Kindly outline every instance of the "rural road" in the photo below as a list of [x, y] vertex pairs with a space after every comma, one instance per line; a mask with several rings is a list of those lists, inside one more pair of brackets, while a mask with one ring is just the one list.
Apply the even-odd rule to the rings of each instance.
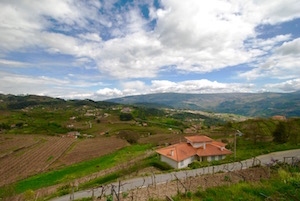
[[[142, 177], [121, 181], [121, 186], [120, 190], [123, 192], [142, 187], [146, 187], [154, 183], [158, 184], [162, 183], [169, 182], [177, 178], [180, 179], [188, 177], [221, 171], [225, 172], [237, 170], [244, 169], [251, 167], [260, 163], [261, 165], [265, 166], [275, 160], [282, 161], [284, 160], [284, 157], [300, 157], [300, 148], [295, 150], [291, 150], [278, 152], [274, 152], [269, 154], [259, 156], [254, 159], [250, 159], [239, 162], [236, 162], [228, 164], [213, 166], [191, 170], [185, 170], [176, 172], [161, 174], [154, 175], [145, 177]], [[74, 199], [78, 199], [92, 196], [92, 190], [85, 190], [79, 191], [74, 193]], [[70, 195], [64, 195], [66, 196], [58, 197], [51, 200], [53, 201], [70, 201]], [[111, 193], [111, 185], [118, 186], [117, 182], [107, 185], [105, 192], [106, 196]], [[94, 189], [94, 196], [98, 197], [101, 193], [102, 188]], [[288, 158], [289, 162], [291, 162], [291, 158]]]

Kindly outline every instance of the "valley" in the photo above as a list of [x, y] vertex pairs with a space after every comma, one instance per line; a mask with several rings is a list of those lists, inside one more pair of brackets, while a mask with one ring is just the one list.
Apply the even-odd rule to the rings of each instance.
[[[285, 121], [269, 118], [260, 118], [227, 113], [217, 113], [204, 111], [150, 107], [146, 105], [125, 105], [117, 103], [99, 102], [88, 100], [65, 100], [39, 96], [23, 96], [1, 95], [0, 109], [0, 156], [1, 174], [0, 193], [1, 197], [21, 196], [25, 193], [31, 191], [38, 193], [41, 199], [48, 199], [70, 193], [71, 186], [76, 184], [77, 190], [88, 189], [114, 181], [118, 179], [123, 179], [156, 173], [161, 173], [172, 170], [170, 166], [159, 159], [153, 150], [183, 141], [185, 136], [198, 135], [206, 135], [220, 142], [226, 143], [229, 150], [234, 150], [234, 136], [238, 130], [244, 135], [237, 138], [237, 148], [236, 159], [232, 154], [222, 161], [202, 162], [193, 162], [189, 168], [198, 168], [243, 160], [271, 152], [299, 148], [300, 118], [289, 118]], [[273, 135], [282, 123], [286, 137], [282, 143], [274, 142]]]

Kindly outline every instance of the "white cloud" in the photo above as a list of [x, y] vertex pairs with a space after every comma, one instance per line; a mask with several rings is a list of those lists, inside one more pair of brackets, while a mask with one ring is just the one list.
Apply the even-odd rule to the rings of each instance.
[[66, 79], [60, 79], [44, 76], [32, 76], [16, 74], [4, 72], [0, 72], [0, 77], [1, 89], [2, 93], [21, 94], [31, 94], [46, 95], [54, 97], [69, 98], [83, 98], [83, 94], [90, 94], [89, 97], [93, 97], [91, 96], [95, 94], [92, 92], [86, 88], [93, 87], [100, 87], [104, 84], [100, 82], [89, 82], [82, 80], [64, 78]]
[[80, 34], [79, 37], [83, 39], [85, 39], [91, 41], [101, 42], [102, 40], [100, 36], [96, 33], [88, 33], [84, 34]]
[[29, 65], [29, 63], [16, 61], [12, 60], [0, 59], [0, 66], [4, 66], [8, 67], [6, 66], [21, 67], [25, 67]]
[[101, 89], [97, 91], [94, 97], [101, 100], [126, 96], [143, 94], [154, 93], [166, 93], [170, 92], [179, 93], [218, 93], [241, 92], [254, 92], [255, 90], [253, 84], [226, 83], [222, 83], [215, 81], [211, 81], [204, 79], [200, 80], [193, 80], [178, 82], [174, 82], [167, 80], [153, 80], [150, 85], [146, 85], [144, 82], [138, 81], [127, 82], [122, 84], [122, 89], [111, 88], [107, 88]]
[[125, 82], [121, 83], [121, 87], [122, 85], [124, 95], [128, 94], [129, 95], [136, 95], [143, 94], [147, 92], [148, 92], [148, 87], [144, 82], [140, 81], [136, 80], [138, 81], [133, 81]]
[[274, 91], [274, 88], [277, 92], [277, 90], [285, 92], [292, 92], [299, 91], [300, 89], [300, 78], [296, 79], [288, 80], [287, 81], [279, 83], [273, 84], [267, 84], [264, 86], [266, 90], [270, 91]]
[[123, 96], [123, 92], [115, 88], [112, 89], [108, 88], [103, 88], [105, 89], [101, 89], [96, 92], [97, 95], [101, 97], [98, 98], [103, 99], [117, 97]]
[[[202, 80], [195, 80], [180, 82], [174, 82], [166, 80], [154, 80], [151, 85], [147, 85], [143, 82], [139, 81], [126, 82], [127, 79], [138, 78], [150, 78], [155, 79], [162, 69], [169, 66], [180, 72], [206, 73], [236, 65], [250, 62], [259, 63], [250, 71], [242, 73], [240, 77], [250, 79], [269, 76], [280, 79], [298, 79], [300, 72], [299, 54], [300, 50], [299, 39], [292, 40], [292, 34], [282, 35], [267, 39], [257, 39], [256, 26], [264, 24], [275, 24], [288, 21], [300, 17], [300, 6], [298, 0], [284, 0], [270, 1], [266, 0], [254, 1], [231, 0], [227, 1], [213, 0], [204, 2], [197, 0], [181, 1], [161, 0], [162, 8], [157, 10], [151, 5], [149, 20], [143, 18], [139, 9], [139, 3], [129, 6], [129, 11], [125, 9], [117, 10], [113, 8], [114, 1], [106, 2], [92, 1], [58, 0], [48, 1], [44, 0], [26, 1], [18, 1], [2, 0], [0, 4], [0, 64], [10, 66], [26, 66], [25, 63], [5, 59], [5, 53], [35, 51], [47, 51], [52, 54], [64, 54], [73, 56], [75, 64], [88, 68], [97, 67], [101, 75], [109, 79], [121, 79], [121, 90], [113, 87], [98, 90], [94, 96], [112, 97], [149, 92], [165, 92], [210, 93], [218, 92], [251, 91], [252, 85], [233, 83], [220, 83], [216, 81]], [[65, 84], [71, 88], [70, 83], [77, 87], [84, 87], [97, 84], [86, 81], [74, 83], [69, 80], [48, 80], [44, 77], [12, 76], [5, 75], [2, 79], [15, 77], [20, 87], [10, 81], [6, 84], [1, 86], [1, 90], [21, 91], [37, 82], [42, 88], [36, 91], [43, 91], [52, 83], [57, 87]], [[157, 21], [157, 25], [152, 31], [148, 25], [149, 21], [154, 19]], [[94, 93], [83, 93], [79, 92], [69, 96], [86, 97]], [[98, 11], [103, 8], [103, 14]], [[141, 2], [150, 4], [153, 2]]]
[[267, 23], [274, 24], [287, 21], [300, 17], [300, 2], [297, 0], [287, 0], [289, 1], [283, 0], [270, 1], [268, 0], [255, 0], [254, 2], [257, 7], [258, 8], [257, 13], [261, 13], [263, 17], [262, 19], [263, 23]]
[[298, 38], [288, 42], [282, 43], [284, 44], [280, 47], [276, 49], [276, 53], [282, 55], [292, 55], [299, 56], [300, 54], [300, 38]]
[[300, 37], [288, 42], [285, 42], [280, 46], [274, 49], [273, 54], [260, 63], [253, 69], [249, 71], [240, 74], [239, 77], [245, 78], [249, 80], [253, 80], [259, 78], [268, 77], [280, 79], [292, 79], [299, 78], [300, 72], [300, 59], [299, 61], [300, 53]]
[[252, 84], [227, 83], [222, 83], [215, 81], [211, 81], [204, 79], [200, 80], [191, 80], [180, 82], [173, 82], [165, 80], [156, 80], [152, 81], [151, 92], [156, 93], [174, 92], [179, 93], [219, 93], [240, 92], [253, 92], [254, 88], [253, 90], [254, 85]]

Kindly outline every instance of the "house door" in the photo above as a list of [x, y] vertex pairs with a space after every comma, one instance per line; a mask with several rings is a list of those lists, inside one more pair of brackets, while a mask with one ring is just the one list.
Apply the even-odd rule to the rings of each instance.
[[207, 161], [207, 157], [204, 157], [203, 155], [202, 160], [203, 161]]

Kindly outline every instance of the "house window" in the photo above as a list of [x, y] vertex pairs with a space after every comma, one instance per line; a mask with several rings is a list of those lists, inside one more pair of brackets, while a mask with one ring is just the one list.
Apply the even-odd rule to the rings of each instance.
[[180, 164], [180, 166], [183, 166], [184, 165], [184, 161], [181, 161]]
[[219, 155], [219, 160], [222, 160], [222, 155]]
[[215, 156], [211, 156], [211, 161], [214, 161], [215, 160]]

